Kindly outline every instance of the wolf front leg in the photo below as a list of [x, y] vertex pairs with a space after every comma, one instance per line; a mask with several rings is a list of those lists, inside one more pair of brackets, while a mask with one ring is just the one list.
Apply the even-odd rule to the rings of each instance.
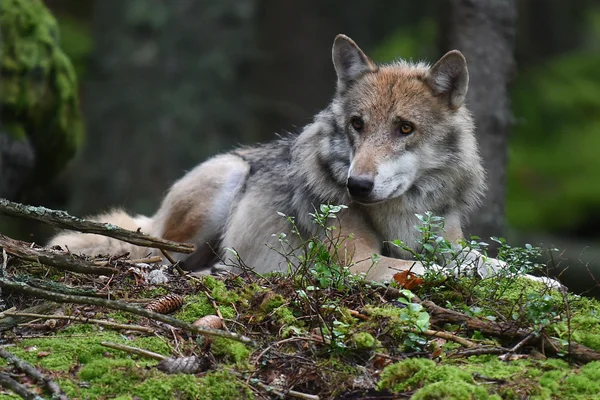
[[341, 248], [336, 250], [336, 256], [339, 262], [344, 265], [350, 265], [350, 272], [357, 274], [365, 274], [367, 279], [375, 281], [391, 281], [396, 273], [409, 270], [421, 276], [425, 271], [424, 267], [420, 262], [393, 258], [381, 255], [382, 245], [381, 239], [377, 235], [360, 217], [349, 214], [340, 219], [341, 231], [341, 235], [345, 236]]

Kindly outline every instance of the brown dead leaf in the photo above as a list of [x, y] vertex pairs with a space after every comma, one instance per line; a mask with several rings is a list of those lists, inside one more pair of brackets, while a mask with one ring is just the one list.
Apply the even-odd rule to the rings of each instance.
[[422, 285], [424, 281], [416, 274], [410, 271], [402, 271], [393, 275], [395, 282], [403, 288], [410, 290], [418, 287]]

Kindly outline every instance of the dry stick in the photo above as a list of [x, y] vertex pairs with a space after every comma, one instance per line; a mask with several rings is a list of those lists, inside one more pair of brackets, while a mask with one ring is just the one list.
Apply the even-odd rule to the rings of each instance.
[[0, 372], [0, 386], [8, 389], [12, 391], [18, 395], [22, 398], [28, 400], [45, 400], [36, 394], [29, 391], [26, 386], [23, 385], [11, 378], [8, 374]]
[[[423, 301], [415, 297], [414, 300], [424, 306], [430, 314], [433, 323], [440, 323], [444, 322], [455, 323], [461, 323], [471, 330], [478, 330], [485, 334], [501, 337], [520, 338], [524, 338], [531, 333], [528, 329], [516, 328], [511, 324], [507, 323], [495, 323], [468, 316], [458, 312], [441, 307], [430, 301]], [[594, 350], [586, 346], [570, 341], [569, 354], [575, 361], [584, 362], [596, 361], [600, 360], [600, 352]], [[381, 287], [376, 290], [382, 293], [385, 298], [392, 299], [396, 299], [401, 295], [399, 290], [391, 287]], [[548, 342], [551, 346], [552, 351], [556, 353], [562, 347], [562, 343], [557, 339], [548, 338]], [[543, 342], [543, 338], [539, 337], [532, 338], [533, 342], [538, 343]]]
[[[318, 396], [304, 393], [293, 390], [282, 391], [263, 383], [259, 380], [255, 378], [251, 378], [248, 382], [259, 387], [268, 392], [268, 393], [272, 393], [282, 398], [286, 398], [286, 396], [293, 397], [301, 399], [310, 400], [318, 400], [321, 398]], [[231, 373], [237, 376], [242, 379], [247, 380], [242, 374], [235, 371], [230, 370]]]
[[68, 256], [52, 250], [31, 248], [29, 244], [12, 239], [4, 235], [0, 234], [0, 246], [9, 254], [22, 260], [39, 263], [55, 267], [62, 270], [89, 274], [104, 275], [111, 275], [117, 273], [118, 269], [102, 266], [98, 266], [91, 262], [86, 260], [81, 257], [75, 258], [72, 256]]
[[44, 207], [38, 207], [25, 205], [4, 199], [0, 199], [0, 214], [19, 217], [36, 220], [60, 228], [74, 230], [86, 233], [98, 234], [127, 242], [138, 246], [155, 248], [188, 254], [193, 252], [194, 248], [192, 244], [174, 242], [149, 236], [140, 232], [130, 231], [109, 223], [104, 223], [89, 221], [72, 216], [63, 211], [49, 209]]
[[128, 261], [135, 264], [139, 263], [143, 263], [150, 264], [159, 263], [163, 261], [163, 258], [159, 256], [155, 256], [151, 257], [144, 258], [138, 259], [133, 259]]
[[[21, 323], [32, 320], [32, 318], [26, 317], [17, 317], [7, 316], [0, 319], [0, 332], [11, 329]], [[24, 312], [35, 313], [41, 313], [49, 311], [55, 308], [56, 304], [52, 302], [46, 302], [30, 307], [22, 311]]]
[[32, 366], [3, 349], [0, 349], [0, 357], [5, 359], [16, 368], [24, 372], [29, 376], [34, 379], [40, 384], [45, 386], [52, 395], [53, 398], [57, 398], [61, 400], [67, 400], [67, 397], [60, 387], [51, 379], [45, 376]]
[[88, 323], [120, 329], [126, 330], [137, 331], [153, 334], [156, 330], [152, 328], [137, 325], [121, 324], [105, 320], [91, 319], [82, 317], [59, 315], [48, 315], [17, 312], [4, 312], [5, 315], [19, 317], [27, 317], [43, 319], [60, 319], [79, 322]]
[[139, 355], [145, 357], [154, 359], [160, 361], [164, 360], [169, 359], [169, 357], [153, 352], [135, 347], [119, 344], [111, 342], [101, 342], [101, 345], [107, 347], [127, 352], [128, 353]]
[[[441, 307], [430, 301], [421, 301], [420, 303], [428, 310], [431, 316], [432, 320], [439, 322], [461, 323], [471, 330], [478, 330], [485, 334], [503, 337], [525, 338], [531, 333], [529, 330], [515, 327], [507, 323], [494, 323], [482, 320], [474, 317], [470, 317], [461, 313]], [[585, 362], [596, 361], [600, 360], [600, 352], [594, 350], [578, 343], [571, 342], [569, 355], [576, 361]], [[558, 339], [548, 338], [548, 341], [551, 346], [553, 352], [557, 352], [562, 347], [562, 343]], [[542, 341], [542, 337], [533, 337], [529, 340], [535, 343]]]
[[478, 347], [476, 348], [470, 348], [462, 350], [458, 350], [448, 356], [451, 358], [462, 357], [468, 357], [476, 355], [499, 354], [505, 354], [510, 350], [505, 348], [499, 347]]
[[[154, 257], [150, 257], [138, 259], [124, 260], [127, 264], [136, 264], [140, 263], [153, 264], [158, 263], [163, 261], [163, 258], [159, 256], [152, 256]], [[111, 265], [110, 264], [111, 262], [116, 261], [114, 258], [113, 258], [103, 261], [98, 261], [94, 262], [94, 265], [101, 266]]]
[[321, 398], [316, 395], [312, 395], [292, 390], [285, 391], [281, 391], [271, 386], [265, 384], [255, 379], [250, 379], [250, 383], [255, 385], [261, 388], [269, 393], [272, 393], [283, 398], [287, 395], [288, 396], [308, 400], [318, 400]]
[[449, 332], [443, 331], [429, 330], [431, 329], [422, 330], [413, 328], [408, 331], [417, 334], [421, 334], [430, 337], [437, 337], [458, 343], [468, 348], [473, 348], [477, 346], [477, 344], [467, 339], [460, 337]]
[[34, 296], [62, 303], [71, 303], [95, 305], [128, 312], [139, 315], [165, 323], [185, 330], [190, 332], [212, 336], [217, 336], [249, 344], [254, 346], [254, 341], [248, 337], [229, 332], [196, 326], [184, 322], [172, 317], [140, 308], [118, 301], [112, 301], [99, 298], [62, 294], [32, 287], [22, 282], [15, 282], [4, 278], [0, 278], [0, 287], [2, 287], [21, 292]]

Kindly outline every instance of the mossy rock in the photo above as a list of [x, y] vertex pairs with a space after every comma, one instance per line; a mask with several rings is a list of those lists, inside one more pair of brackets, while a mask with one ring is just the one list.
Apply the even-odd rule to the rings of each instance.
[[84, 134], [83, 122], [79, 106], [77, 80], [72, 64], [60, 47], [60, 37], [57, 23], [55, 19], [40, 0], [3, 0], [0, 16], [0, 26], [3, 44], [0, 65], [0, 78], [2, 82], [0, 89], [0, 115], [5, 133], [17, 140], [29, 140], [35, 151], [36, 157], [36, 165], [34, 171], [34, 183], [43, 183], [58, 173], [72, 157], [82, 142]]

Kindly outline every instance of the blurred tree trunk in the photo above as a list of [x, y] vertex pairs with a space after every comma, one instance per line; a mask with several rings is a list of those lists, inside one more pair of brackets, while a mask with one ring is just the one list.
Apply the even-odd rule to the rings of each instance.
[[324, 3], [320, 0], [290, 1], [268, 0], [259, 0], [257, 10], [257, 37], [259, 49], [259, 61], [253, 75], [253, 91], [256, 97], [255, 112], [257, 139], [267, 140], [273, 138], [275, 132], [293, 131], [309, 122], [311, 117], [320, 109], [324, 107], [334, 91], [335, 75], [331, 61], [331, 45], [336, 34], [340, 32], [340, 19], [322, 12]]
[[170, 184], [189, 169], [210, 155], [245, 141], [249, 117], [248, 100], [244, 93], [245, 74], [254, 54], [253, 24], [254, 0], [103, 0], [95, 2], [94, 15], [95, 50], [88, 81], [84, 88], [84, 108], [87, 119], [88, 135], [86, 146], [68, 177], [74, 189], [69, 210], [77, 214], [95, 213], [109, 206], [123, 205], [131, 211], [152, 213]]
[[486, 239], [492, 236], [503, 236], [505, 232], [505, 220], [506, 176], [508, 136], [512, 119], [508, 87], [515, 71], [514, 54], [514, 45], [516, 25], [516, 0], [446, 0], [445, 7], [441, 8], [442, 13], [441, 46], [444, 51], [455, 48], [463, 52], [467, 60], [470, 74], [470, 83], [466, 103], [474, 115], [476, 124], [476, 130], [487, 175], [489, 189], [482, 208], [472, 217], [470, 226], [465, 229], [465, 235], [476, 235]]

